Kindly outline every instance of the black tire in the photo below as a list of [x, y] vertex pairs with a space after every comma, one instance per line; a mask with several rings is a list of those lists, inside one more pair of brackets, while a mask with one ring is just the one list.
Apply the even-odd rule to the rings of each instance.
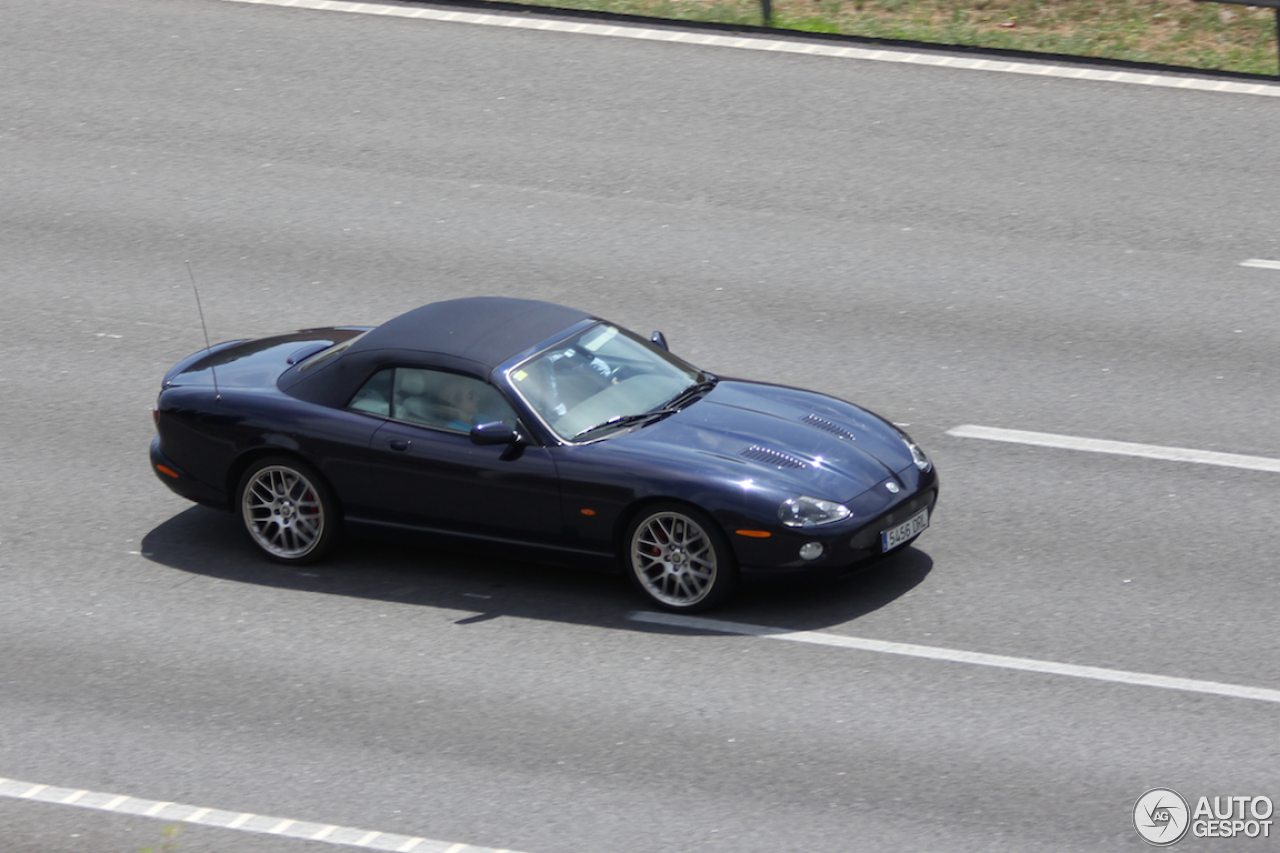
[[295, 458], [284, 456], [270, 456], [255, 461], [244, 473], [237, 489], [237, 509], [246, 531], [256, 546], [272, 561], [291, 564], [306, 564], [319, 559], [331, 549], [337, 537], [339, 522], [337, 504], [330, 489], [318, 472]]
[[706, 610], [724, 601], [737, 586], [738, 572], [735, 558], [721, 530], [709, 516], [692, 506], [671, 502], [647, 506], [631, 521], [623, 541], [623, 562], [629, 579], [650, 602], [669, 611], [690, 613]]

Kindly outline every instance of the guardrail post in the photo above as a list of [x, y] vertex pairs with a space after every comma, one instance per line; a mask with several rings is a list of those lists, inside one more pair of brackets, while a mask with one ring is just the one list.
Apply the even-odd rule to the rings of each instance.
[[[772, 27], [772, 4], [771, 0], [761, 0], [761, 4], [763, 25], [766, 27]], [[1278, 17], [1278, 26], [1280, 26], [1280, 17]], [[1280, 9], [1278, 9], [1278, 16], [1280, 16]]]

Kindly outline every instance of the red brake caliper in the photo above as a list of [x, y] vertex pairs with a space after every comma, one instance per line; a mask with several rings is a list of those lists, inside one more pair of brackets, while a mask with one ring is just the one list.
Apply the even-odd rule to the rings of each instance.
[[[656, 538], [665, 543], [669, 540], [661, 527], [658, 527], [656, 531]], [[658, 557], [661, 553], [661, 549], [656, 545], [651, 545], [650, 550], [651, 554]]]

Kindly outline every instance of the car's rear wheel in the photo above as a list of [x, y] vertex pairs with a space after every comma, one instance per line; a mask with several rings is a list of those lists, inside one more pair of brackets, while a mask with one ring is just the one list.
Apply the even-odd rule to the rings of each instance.
[[307, 563], [320, 558], [332, 546], [337, 530], [336, 503], [328, 487], [318, 473], [305, 464], [287, 457], [268, 457], [255, 462], [243, 475], [238, 489], [240, 512], [245, 527], [254, 543], [271, 559], [287, 563]]
[[732, 553], [717, 525], [706, 515], [693, 507], [673, 503], [652, 506], [639, 513], [629, 526], [625, 540], [628, 575], [637, 588], [654, 603], [666, 609], [679, 612], [694, 612], [707, 609], [722, 601], [731, 593], [737, 582], [737, 567]]

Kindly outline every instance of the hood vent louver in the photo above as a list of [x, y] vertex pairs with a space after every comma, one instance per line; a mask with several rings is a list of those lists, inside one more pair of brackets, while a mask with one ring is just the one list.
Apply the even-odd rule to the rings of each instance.
[[856, 436], [851, 432], [843, 427], [832, 421], [812, 413], [801, 419], [802, 423], [816, 428], [840, 438], [852, 441], [856, 440]]
[[800, 469], [808, 467], [807, 463], [801, 459], [783, 452], [769, 448], [754, 445], [742, 451], [739, 455], [750, 460], [783, 468]]

